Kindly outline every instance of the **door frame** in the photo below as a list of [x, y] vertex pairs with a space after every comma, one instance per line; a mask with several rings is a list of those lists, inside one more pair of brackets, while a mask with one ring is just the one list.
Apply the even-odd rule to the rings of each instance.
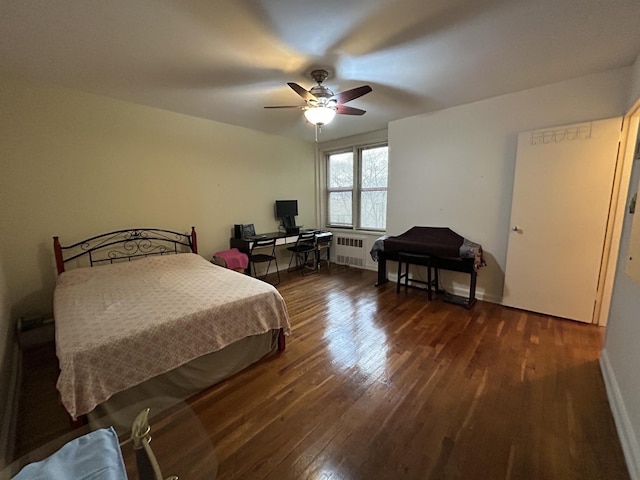
[[624, 115], [616, 164], [604, 245], [596, 296], [596, 304], [594, 310], [593, 323], [602, 326], [606, 326], [608, 320], [620, 242], [628, 192], [640, 121], [640, 98], [633, 107]]

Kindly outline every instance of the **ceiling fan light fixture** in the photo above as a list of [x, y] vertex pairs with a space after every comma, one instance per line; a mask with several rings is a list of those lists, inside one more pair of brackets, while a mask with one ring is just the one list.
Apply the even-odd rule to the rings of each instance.
[[337, 114], [350, 115], [363, 115], [366, 110], [343, 105], [372, 91], [372, 89], [369, 85], [365, 85], [340, 92], [336, 94], [322, 83], [329, 75], [328, 71], [323, 69], [316, 69], [311, 72], [311, 77], [318, 83], [309, 90], [308, 90], [296, 83], [287, 81], [287, 85], [305, 101], [305, 105], [292, 105], [268, 106], [264, 107], [276, 109], [284, 108], [298, 109], [303, 110], [306, 120], [311, 124], [315, 126], [316, 138], [316, 143], [318, 139], [318, 134], [322, 126], [329, 124]]
[[335, 116], [337, 111], [333, 108], [323, 106], [307, 108], [304, 112], [306, 119], [312, 124], [320, 126], [325, 125], [331, 122]]

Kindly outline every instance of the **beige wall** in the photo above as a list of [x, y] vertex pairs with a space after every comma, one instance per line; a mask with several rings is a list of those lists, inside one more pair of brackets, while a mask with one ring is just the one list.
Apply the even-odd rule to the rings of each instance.
[[13, 326], [11, 319], [7, 284], [2, 255], [0, 253], [0, 413], [0, 465], [0, 469], [10, 461], [13, 448], [12, 433], [12, 417], [14, 402], [14, 396], [13, 385], [16, 373], [15, 354], [17, 350]]
[[[518, 132], [589, 120], [621, 116], [625, 114], [631, 69], [625, 68], [506, 95], [470, 104], [391, 122], [389, 128], [390, 162], [388, 212], [388, 234], [398, 234], [415, 225], [449, 227], [464, 237], [483, 245], [488, 265], [478, 273], [478, 298], [500, 303], [502, 297]], [[468, 275], [443, 272], [444, 285], [447, 290], [466, 295], [469, 287]]]
[[314, 145], [264, 134], [250, 130], [56, 87], [33, 84], [0, 76], [0, 130], [2, 134], [0, 145], [0, 206], [0, 255], [4, 258], [12, 320], [21, 314], [35, 312], [50, 313], [55, 272], [50, 237], [59, 235], [63, 243], [71, 243], [95, 234], [115, 229], [148, 226], [188, 232], [193, 224], [197, 228], [200, 254], [208, 259], [216, 251], [229, 248], [228, 240], [234, 223], [254, 223], [258, 231], [274, 231], [278, 223], [273, 214], [274, 199], [282, 198], [299, 200], [299, 224], [315, 225], [315, 186]]

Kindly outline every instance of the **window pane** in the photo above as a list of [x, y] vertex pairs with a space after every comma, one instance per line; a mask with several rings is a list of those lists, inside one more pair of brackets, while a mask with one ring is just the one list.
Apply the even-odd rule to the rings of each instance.
[[330, 189], [335, 188], [351, 188], [353, 185], [353, 152], [346, 152], [329, 155], [328, 170], [328, 186]]
[[362, 184], [362, 188], [372, 188], [379, 187], [386, 188], [388, 183], [388, 146], [371, 148], [362, 150], [361, 180]]
[[378, 229], [382, 230], [386, 229], [387, 190], [381, 191], [367, 191], [361, 193], [360, 214], [360, 228]]
[[329, 224], [334, 225], [352, 225], [352, 192], [329, 192]]

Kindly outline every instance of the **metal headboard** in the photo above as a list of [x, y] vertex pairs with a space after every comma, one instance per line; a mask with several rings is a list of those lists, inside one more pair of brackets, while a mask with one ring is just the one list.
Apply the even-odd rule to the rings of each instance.
[[68, 246], [61, 246], [58, 236], [53, 237], [56, 262], [58, 274], [64, 272], [66, 263], [86, 256], [91, 267], [104, 263], [114, 263], [120, 261], [156, 255], [175, 254], [190, 251], [197, 254], [197, 243], [195, 227], [191, 227], [191, 234], [186, 234], [168, 230], [149, 228], [138, 228], [114, 231], [89, 238]]

